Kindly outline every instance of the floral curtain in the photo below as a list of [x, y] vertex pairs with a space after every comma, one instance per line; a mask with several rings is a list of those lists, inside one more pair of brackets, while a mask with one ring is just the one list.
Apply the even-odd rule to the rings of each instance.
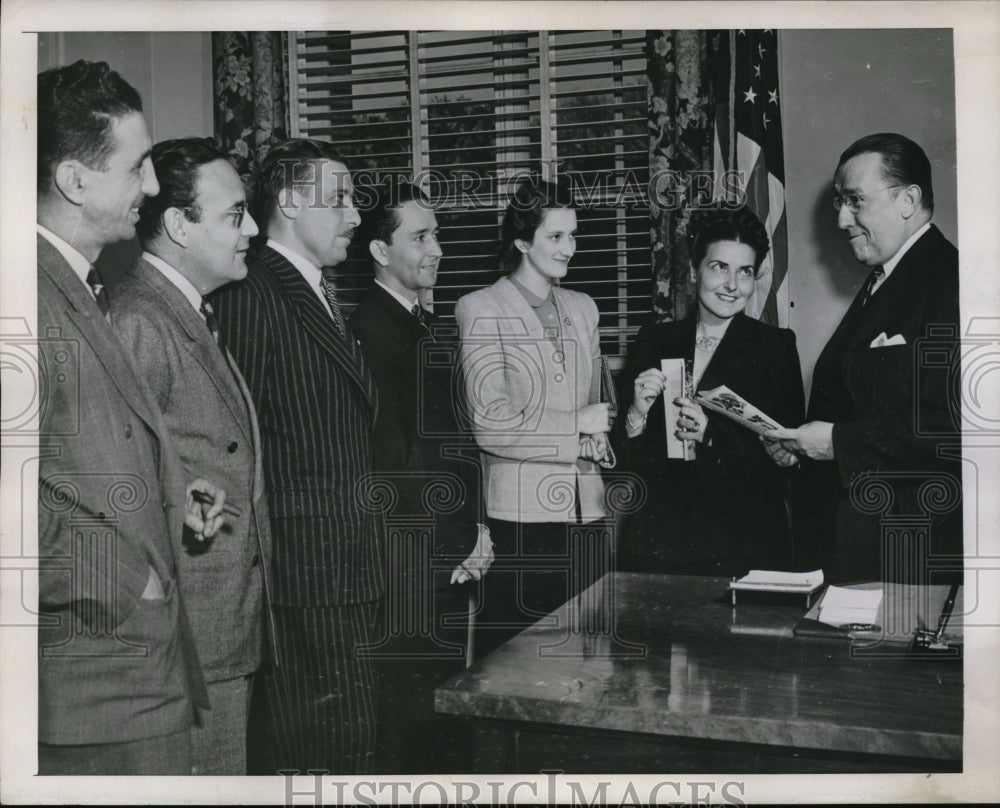
[[272, 146], [288, 136], [285, 69], [286, 35], [281, 32], [217, 32], [212, 34], [213, 54], [215, 128], [216, 139], [226, 148], [245, 182], [251, 177], [258, 162]]
[[714, 102], [712, 87], [713, 52], [717, 46], [717, 34], [703, 30], [647, 30], [649, 154], [652, 193], [650, 197], [654, 312], [660, 320], [681, 319], [687, 314], [695, 294], [689, 279], [686, 239], [688, 216], [687, 204], [694, 190], [704, 189], [703, 182], [713, 168]]

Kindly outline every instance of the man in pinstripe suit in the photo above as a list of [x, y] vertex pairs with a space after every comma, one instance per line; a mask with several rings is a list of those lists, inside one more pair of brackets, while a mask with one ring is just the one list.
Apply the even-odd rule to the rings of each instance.
[[248, 258], [248, 278], [221, 291], [215, 301], [223, 336], [245, 377], [259, 416], [274, 550], [273, 595], [278, 666], [268, 666], [254, 696], [248, 745], [250, 773], [273, 774], [279, 770], [322, 770], [340, 775], [368, 771], [374, 751], [377, 691], [373, 660], [359, 650], [371, 641], [382, 591], [380, 529], [376, 509], [364, 499], [373, 462], [372, 432], [377, 408], [375, 385], [356, 342], [345, 322], [324, 271], [342, 262], [360, 217], [354, 205], [351, 176], [343, 160], [327, 142], [295, 139], [274, 148], [260, 165], [253, 209], [267, 242]]
[[[774, 430], [769, 450], [776, 462], [786, 465], [803, 457], [806, 537], [818, 543], [825, 572], [833, 580], [882, 580], [918, 584], [950, 578], [962, 565], [961, 463], [955, 456], [960, 439], [955, 385], [960, 376], [958, 251], [931, 222], [934, 204], [930, 161], [920, 145], [897, 133], [879, 133], [860, 138], [841, 155], [834, 178], [834, 208], [856, 260], [873, 270], [815, 363], [807, 422], [796, 429]], [[883, 529], [903, 517], [923, 529]], [[871, 505], [885, 498], [884, 512]]]

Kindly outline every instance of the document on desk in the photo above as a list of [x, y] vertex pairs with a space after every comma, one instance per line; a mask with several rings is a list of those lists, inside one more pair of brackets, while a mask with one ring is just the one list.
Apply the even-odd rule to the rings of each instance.
[[760, 590], [765, 591], [808, 593], [816, 590], [824, 581], [822, 569], [809, 572], [789, 572], [769, 570], [751, 570], [748, 574], [737, 580], [730, 583], [730, 589]]
[[882, 588], [863, 589], [829, 586], [824, 594], [816, 619], [825, 624], [837, 627], [848, 625], [874, 625], [878, 623], [878, 617], [883, 595]]

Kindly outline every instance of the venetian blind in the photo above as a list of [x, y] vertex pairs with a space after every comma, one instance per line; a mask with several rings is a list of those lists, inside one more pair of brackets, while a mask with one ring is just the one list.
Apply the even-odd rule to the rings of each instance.
[[[289, 52], [293, 135], [332, 140], [349, 161], [361, 192], [388, 174], [402, 174], [424, 186], [435, 204], [444, 254], [433, 298], [435, 312], [451, 318], [457, 297], [492, 283], [504, 271], [499, 256], [499, 226], [508, 195], [520, 177], [570, 178], [579, 200], [577, 251], [563, 285], [589, 294], [599, 307], [602, 350], [610, 356], [623, 356], [629, 340], [651, 308], [650, 222], [646, 194], [649, 177], [648, 160], [645, 37], [643, 32], [608, 31], [510, 32], [307, 32], [294, 34]], [[356, 244], [338, 279], [347, 297], [371, 281], [366, 247]]]

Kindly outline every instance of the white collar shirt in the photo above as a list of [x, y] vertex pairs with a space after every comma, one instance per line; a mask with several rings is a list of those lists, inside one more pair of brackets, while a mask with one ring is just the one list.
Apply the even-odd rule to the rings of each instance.
[[77, 250], [64, 240], [40, 224], [37, 224], [37, 231], [60, 253], [93, 297], [93, 292], [87, 281], [87, 277], [92, 267], [91, 263]]
[[930, 229], [931, 223], [927, 222], [915, 232], [908, 239], [891, 259], [883, 264], [884, 275], [882, 280], [876, 287], [887, 279], [906, 253], [919, 238]]
[[412, 314], [413, 305], [418, 305], [418, 299], [408, 300], [403, 296], [376, 278], [374, 282], [389, 294], [404, 308]]
[[178, 271], [160, 258], [144, 250], [141, 257], [155, 268], [181, 292], [199, 314], [205, 319], [201, 311], [202, 299], [201, 295], [191, 282]]
[[298, 270], [317, 296], [326, 311], [333, 317], [333, 313], [320, 284], [323, 276], [321, 269], [297, 252], [268, 237], [266, 245], [281, 254]]

